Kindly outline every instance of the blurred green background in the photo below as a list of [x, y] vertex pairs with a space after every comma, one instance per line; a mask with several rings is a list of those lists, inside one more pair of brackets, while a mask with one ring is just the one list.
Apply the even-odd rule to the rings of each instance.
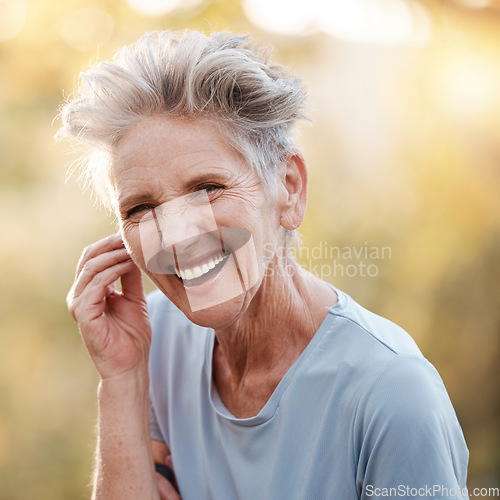
[[75, 159], [67, 146], [53, 143], [58, 123], [53, 121], [64, 94], [71, 94], [79, 72], [94, 60], [109, 58], [119, 46], [133, 42], [143, 32], [154, 29], [227, 30], [252, 34], [259, 40], [276, 48], [274, 58], [302, 76], [309, 90], [310, 111], [315, 123], [301, 128], [300, 138], [310, 170], [309, 209], [302, 231], [304, 250], [297, 255], [305, 265], [353, 296], [360, 303], [406, 328], [442, 375], [463, 428], [470, 451], [469, 487], [499, 486], [500, 480], [500, 202], [500, 0], [445, 1], [375, 0], [368, 2], [332, 0], [182, 0], [0, 0], [0, 198], [1, 230], [0, 261], [0, 499], [9, 500], [88, 498], [94, 444], [96, 375], [65, 306], [65, 297], [82, 247], [116, 230], [113, 218], [94, 206], [73, 177], [65, 183], [67, 166]]

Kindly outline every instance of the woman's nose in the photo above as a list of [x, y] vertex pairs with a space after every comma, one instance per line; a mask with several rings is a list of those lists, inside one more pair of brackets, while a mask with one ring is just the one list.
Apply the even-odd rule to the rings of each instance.
[[192, 195], [185, 196], [164, 204], [159, 212], [159, 224], [161, 232], [162, 245], [164, 249], [169, 250], [175, 246], [176, 253], [189, 252], [197, 245], [197, 242], [203, 234], [217, 230], [216, 220], [207, 197], [205, 193], [205, 200], [202, 195], [197, 195], [195, 204]]
[[186, 253], [193, 250], [201, 236], [206, 232], [199, 225], [190, 223], [179, 223], [174, 225], [169, 225], [168, 230], [162, 232], [162, 245], [165, 250], [171, 251], [175, 250], [176, 254]]

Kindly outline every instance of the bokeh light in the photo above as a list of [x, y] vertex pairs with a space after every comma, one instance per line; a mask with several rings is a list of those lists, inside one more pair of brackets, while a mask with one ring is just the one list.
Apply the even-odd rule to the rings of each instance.
[[22, 0], [0, 0], [0, 43], [5, 42], [17, 36], [25, 24], [27, 15], [27, 4]]
[[254, 24], [264, 30], [274, 33], [284, 35], [300, 35], [311, 31], [315, 22], [314, 11], [311, 7], [312, 2], [301, 0], [242, 0], [242, 6], [244, 11], [249, 20]]
[[243, 0], [242, 5], [245, 13], [251, 22], [262, 29], [273, 33], [285, 35], [303, 35], [321, 31], [344, 40], [366, 43], [423, 45], [429, 41], [431, 34], [431, 25], [426, 9], [420, 4], [412, 0], [312, 0], [308, 1], [298, 0], [287, 1], [283, 0]]
[[128, 5], [135, 11], [140, 14], [147, 16], [161, 16], [167, 14], [177, 8], [182, 2], [182, 0], [126, 0]]
[[478, 9], [487, 7], [491, 4], [491, 0], [455, 0], [457, 4], [463, 5], [463, 6], [471, 8], [478, 8]]
[[436, 72], [435, 86], [438, 98], [447, 112], [457, 118], [464, 120], [485, 118], [498, 110], [498, 101], [500, 85], [500, 69], [498, 65], [494, 65], [490, 59], [462, 51], [450, 54], [442, 63]]
[[63, 40], [72, 48], [78, 51], [83, 52], [95, 51], [96, 47], [101, 47], [106, 44], [112, 35], [114, 26], [114, 20], [112, 16], [103, 9], [92, 7], [87, 7], [75, 11], [66, 17], [60, 28], [60, 34]]
[[317, 14], [318, 24], [325, 32], [345, 40], [356, 42], [390, 44], [400, 44], [421, 45], [426, 43], [430, 40], [431, 32], [430, 22], [426, 10], [422, 5], [406, 0], [373, 0], [369, 2], [362, 0], [351, 0], [347, 2], [342, 0], [330, 0], [323, 3], [322, 8]]

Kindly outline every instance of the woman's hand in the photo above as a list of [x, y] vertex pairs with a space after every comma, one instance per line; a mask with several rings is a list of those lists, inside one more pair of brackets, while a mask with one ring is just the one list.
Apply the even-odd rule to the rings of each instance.
[[181, 500], [180, 496], [169, 481], [159, 473], [156, 473], [157, 484], [161, 500]]
[[[74, 283], [67, 297], [68, 308], [79, 327], [85, 345], [102, 379], [117, 377], [139, 369], [147, 370], [148, 355], [151, 339], [151, 329], [147, 313], [147, 308], [140, 270], [136, 266], [125, 249], [121, 236], [117, 234], [101, 240], [85, 249], [78, 264]], [[114, 284], [120, 278], [122, 289], [121, 293], [116, 290]]]
[[[157, 472], [156, 475], [156, 479], [158, 490], [160, 494], [160, 500], [181, 500], [180, 494], [176, 491], [177, 485], [175, 480], [175, 474], [174, 474], [173, 484], [162, 475]], [[155, 463], [165, 465], [173, 471], [173, 461], [170, 451], [164, 442], [153, 439], [151, 442], [152, 448], [153, 459]]]

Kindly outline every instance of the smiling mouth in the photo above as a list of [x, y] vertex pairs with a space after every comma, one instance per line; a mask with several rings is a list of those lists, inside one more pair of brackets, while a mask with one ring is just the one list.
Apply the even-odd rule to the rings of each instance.
[[219, 252], [204, 263], [190, 268], [180, 269], [171, 265], [172, 274], [175, 274], [182, 281], [185, 286], [197, 286], [207, 281], [213, 277], [222, 269], [232, 253], [228, 250], [225, 252]]
[[[251, 234], [249, 230], [239, 227], [221, 226], [217, 231], [213, 231], [194, 236], [181, 242], [163, 247], [151, 255], [146, 262], [146, 269], [153, 274], [175, 275], [175, 279], [180, 280], [185, 287], [196, 286], [214, 279], [223, 268], [232, 254], [235, 261], [236, 267], [239, 268], [236, 256], [238, 250], [246, 245], [251, 240]], [[189, 259], [181, 250], [178, 254], [175, 247], [179, 246], [187, 248], [195, 245], [197, 249], [211, 247], [213, 253], [195, 260]], [[212, 248], [216, 241], [216, 248]]]

